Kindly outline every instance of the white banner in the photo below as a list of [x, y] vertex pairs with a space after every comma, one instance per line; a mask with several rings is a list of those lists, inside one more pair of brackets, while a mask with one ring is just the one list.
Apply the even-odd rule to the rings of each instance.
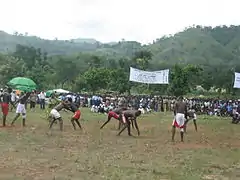
[[235, 77], [234, 84], [234, 88], [240, 88], [240, 73], [236, 73], [235, 71]]
[[145, 71], [137, 69], [130, 67], [130, 72], [129, 81], [137, 82], [141, 83], [154, 84], [169, 84], [169, 78], [168, 80], [169, 74], [169, 69], [162, 70], [158, 71], [154, 71], [150, 72], [151, 71]]

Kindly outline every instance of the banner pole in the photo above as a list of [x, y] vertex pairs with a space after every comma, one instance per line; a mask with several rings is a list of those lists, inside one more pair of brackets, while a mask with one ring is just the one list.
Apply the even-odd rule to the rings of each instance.
[[234, 86], [235, 78], [235, 68], [234, 66], [231, 70], [232, 74], [233, 72], [232, 79], [232, 88]]

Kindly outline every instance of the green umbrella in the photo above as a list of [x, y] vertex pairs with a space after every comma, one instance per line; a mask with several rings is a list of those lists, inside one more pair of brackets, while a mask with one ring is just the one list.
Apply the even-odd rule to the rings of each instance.
[[49, 97], [51, 96], [54, 91], [53, 90], [49, 90], [46, 92], [46, 96]]
[[17, 77], [15, 78], [14, 78], [7, 83], [8, 85], [16, 87], [16, 86], [25, 87], [33, 89], [36, 89], [36, 85], [37, 86], [35, 82], [32, 80], [28, 78], [21, 77]]
[[30, 92], [36, 89], [32, 87], [23, 86], [17, 85], [18, 86], [14, 86], [14, 89], [23, 91]]

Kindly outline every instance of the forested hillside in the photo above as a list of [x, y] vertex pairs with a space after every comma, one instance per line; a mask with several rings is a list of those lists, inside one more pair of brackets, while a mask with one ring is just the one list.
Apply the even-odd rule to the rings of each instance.
[[62, 55], [75, 53], [83, 51], [94, 51], [98, 48], [99, 44], [100, 43], [95, 40], [91, 39], [80, 39], [64, 41], [62, 40], [45, 40], [38, 37], [33, 36], [29, 36], [17, 33], [13, 35], [8, 34], [2, 31], [0, 31], [0, 51], [3, 52], [11, 52], [15, 51], [15, 48], [17, 44], [25, 45], [28, 46], [32, 46], [36, 48], [40, 48], [44, 51], [48, 52], [49, 55], [55, 55], [60, 54]]
[[[177, 94], [186, 93], [193, 90], [196, 85], [202, 85], [207, 91], [212, 87], [226, 89], [228, 93], [233, 92], [232, 85], [234, 71], [240, 71], [240, 26], [220, 27], [208, 27], [194, 26], [176, 34], [165, 36], [155, 40], [152, 44], [146, 45], [131, 41], [122, 41], [115, 43], [104, 44], [93, 39], [78, 39], [65, 41], [53, 40], [44, 40], [40, 38], [20, 34], [10, 35], [2, 31], [0, 31], [0, 58], [0, 64], [1, 82], [4, 83], [10, 78], [16, 76], [28, 76], [32, 78], [39, 84], [39, 88], [47, 89], [56, 86], [60, 86], [77, 90], [96, 91], [103, 89], [124, 92], [130, 90], [130, 86], [134, 85], [135, 90], [139, 92], [145, 91], [146, 87], [143, 85], [128, 83], [128, 72], [130, 66], [148, 70], [157, 70], [167, 68], [171, 68], [171, 84], [168, 86], [151, 86], [147, 91], [159, 91], [167, 93]], [[177, 86], [181, 86], [182, 92], [175, 92]], [[177, 82], [182, 82], [187, 83], [184, 88]], [[186, 76], [186, 74], [188, 79], [180, 79]]]

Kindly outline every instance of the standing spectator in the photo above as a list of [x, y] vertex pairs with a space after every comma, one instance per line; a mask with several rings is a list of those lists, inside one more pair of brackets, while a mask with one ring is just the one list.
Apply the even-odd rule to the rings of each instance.
[[16, 91], [12, 91], [11, 94], [11, 103], [10, 101], [11, 106], [10, 110], [11, 112], [13, 108], [17, 108], [15, 107], [15, 103], [17, 99]]
[[160, 97], [160, 100], [161, 112], [164, 112], [164, 101], [162, 97]]
[[88, 104], [87, 102], [89, 108], [93, 105], [92, 100], [93, 99], [89, 96], [88, 96], [87, 100]]
[[40, 105], [40, 109], [45, 109], [45, 99], [46, 97], [44, 92], [42, 91], [39, 95]]
[[30, 110], [33, 111], [35, 109], [37, 98], [36, 92], [35, 91], [32, 91], [31, 95], [30, 93]]
[[80, 107], [81, 101], [80, 96], [81, 95], [77, 94], [75, 100], [75, 104], [79, 107]]
[[3, 126], [6, 126], [6, 119], [8, 114], [9, 108], [9, 104], [11, 101], [11, 97], [10, 92], [11, 94], [12, 90], [11, 88], [6, 88], [8, 89], [5, 89], [1, 95], [1, 100], [2, 98], [1, 105], [3, 116]]

